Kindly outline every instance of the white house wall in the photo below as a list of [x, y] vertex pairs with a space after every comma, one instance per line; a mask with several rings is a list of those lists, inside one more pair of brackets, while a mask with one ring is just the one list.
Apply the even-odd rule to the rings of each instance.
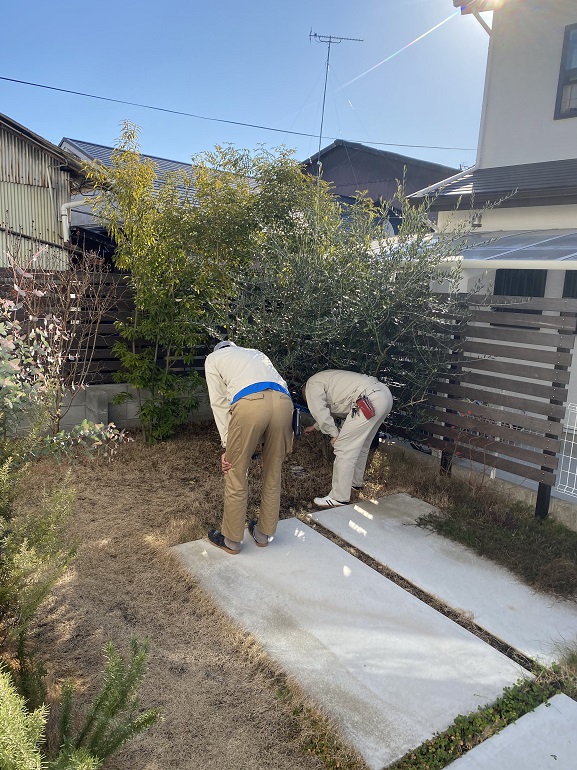
[[577, 154], [577, 117], [558, 120], [554, 117], [565, 30], [568, 25], [577, 23], [577, 0], [507, 0], [503, 7], [493, 13], [493, 27], [487, 71], [477, 164], [481, 168], [505, 166], [575, 158]]
[[[569, 205], [547, 206], [540, 206], [516, 208], [499, 207], [488, 210], [477, 209], [482, 211], [482, 226], [477, 231], [482, 233], [483, 231], [538, 230], [574, 228], [577, 226], [577, 204]], [[470, 222], [472, 213], [470, 210], [463, 209], [456, 211], [440, 211], [438, 217], [438, 227], [444, 228], [453, 224]], [[577, 155], [577, 136], [574, 151]]]

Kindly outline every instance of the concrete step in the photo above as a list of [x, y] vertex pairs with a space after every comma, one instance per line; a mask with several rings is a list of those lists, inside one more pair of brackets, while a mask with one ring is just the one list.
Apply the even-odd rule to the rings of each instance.
[[439, 598], [453, 608], [468, 613], [477, 624], [508, 645], [537, 661], [547, 665], [559, 660], [567, 647], [577, 647], [577, 604], [538, 594], [523, 584], [507, 570], [480, 556], [462, 545], [415, 525], [415, 520], [435, 509], [426, 503], [404, 494], [395, 494], [377, 501], [361, 500], [355, 504], [313, 513], [313, 520], [425, 591]]
[[498, 698], [504, 689], [529, 673], [496, 650], [387, 579], [297, 519], [281, 521], [274, 540], [267, 548], [258, 548], [246, 532], [241, 555], [231, 556], [202, 540], [177, 546], [173, 550], [181, 562], [230, 617], [254, 636], [281, 667], [335, 723], [346, 740], [356, 747], [372, 770], [380, 770], [447, 727], [458, 714], [466, 714]]

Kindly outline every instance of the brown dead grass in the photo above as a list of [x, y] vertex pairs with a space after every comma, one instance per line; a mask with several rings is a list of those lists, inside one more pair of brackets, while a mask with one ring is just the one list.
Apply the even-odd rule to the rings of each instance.
[[[79, 543], [78, 558], [42, 609], [32, 638], [47, 666], [52, 683], [71, 677], [78, 683], [80, 705], [86, 705], [98, 685], [103, 662], [102, 648], [109, 639], [122, 651], [127, 651], [130, 638], [150, 639], [149, 669], [140, 695], [143, 707], [158, 707], [164, 715], [163, 721], [129, 744], [105, 765], [110, 770], [228, 770], [315, 770], [324, 764], [308, 750], [312, 747], [327, 760], [329, 767], [356, 768], [365, 767], [352, 751], [340, 744], [327, 722], [276, 669], [255, 641], [226, 618], [171, 556], [170, 545], [204, 537], [208, 528], [220, 525], [222, 502], [219, 441], [212, 425], [192, 426], [170, 442], [150, 447], [137, 440], [122, 447], [112, 463], [85, 460], [73, 468], [72, 482], [76, 492], [76, 505], [70, 528], [70, 538]], [[331, 468], [322, 455], [322, 438], [316, 436], [297, 442], [284, 474], [282, 518], [310, 509], [313, 496], [329, 493]], [[39, 486], [52, 483], [65, 469], [44, 460], [36, 476]], [[260, 467], [256, 461], [251, 469], [251, 496], [248, 513], [257, 511]], [[296, 477], [290, 472], [293, 465], [304, 466], [306, 475]], [[54, 683], [49, 689], [56, 696], [59, 687]]]

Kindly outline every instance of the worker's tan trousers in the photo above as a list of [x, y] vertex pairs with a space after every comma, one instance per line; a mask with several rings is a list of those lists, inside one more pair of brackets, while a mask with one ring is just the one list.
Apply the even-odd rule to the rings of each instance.
[[360, 411], [349, 413], [343, 423], [334, 447], [335, 456], [332, 479], [332, 488], [329, 494], [330, 498], [343, 502], [349, 502], [352, 486], [361, 486], [371, 444], [382, 422], [391, 411], [393, 400], [389, 389], [384, 385], [379, 383], [374, 390], [369, 388], [358, 395], [368, 395], [375, 409], [375, 416], [367, 420]]
[[262, 486], [260, 512], [258, 520], [258, 530], [265, 535], [274, 535], [279, 517], [282, 463], [292, 449], [292, 423], [293, 405], [290, 397], [278, 391], [267, 390], [245, 396], [232, 405], [227, 439], [226, 458], [233, 468], [225, 474], [224, 514], [221, 531], [231, 541], [242, 542], [244, 532], [248, 495], [247, 473], [251, 458], [260, 443], [264, 442], [262, 453]]

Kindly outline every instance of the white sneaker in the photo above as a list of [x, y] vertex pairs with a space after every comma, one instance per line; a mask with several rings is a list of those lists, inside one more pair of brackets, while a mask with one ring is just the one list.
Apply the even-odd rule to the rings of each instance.
[[314, 505], [320, 508], [329, 508], [347, 505], [349, 501], [343, 502], [333, 499], [328, 496], [324, 497], [320, 497], [314, 498]]

